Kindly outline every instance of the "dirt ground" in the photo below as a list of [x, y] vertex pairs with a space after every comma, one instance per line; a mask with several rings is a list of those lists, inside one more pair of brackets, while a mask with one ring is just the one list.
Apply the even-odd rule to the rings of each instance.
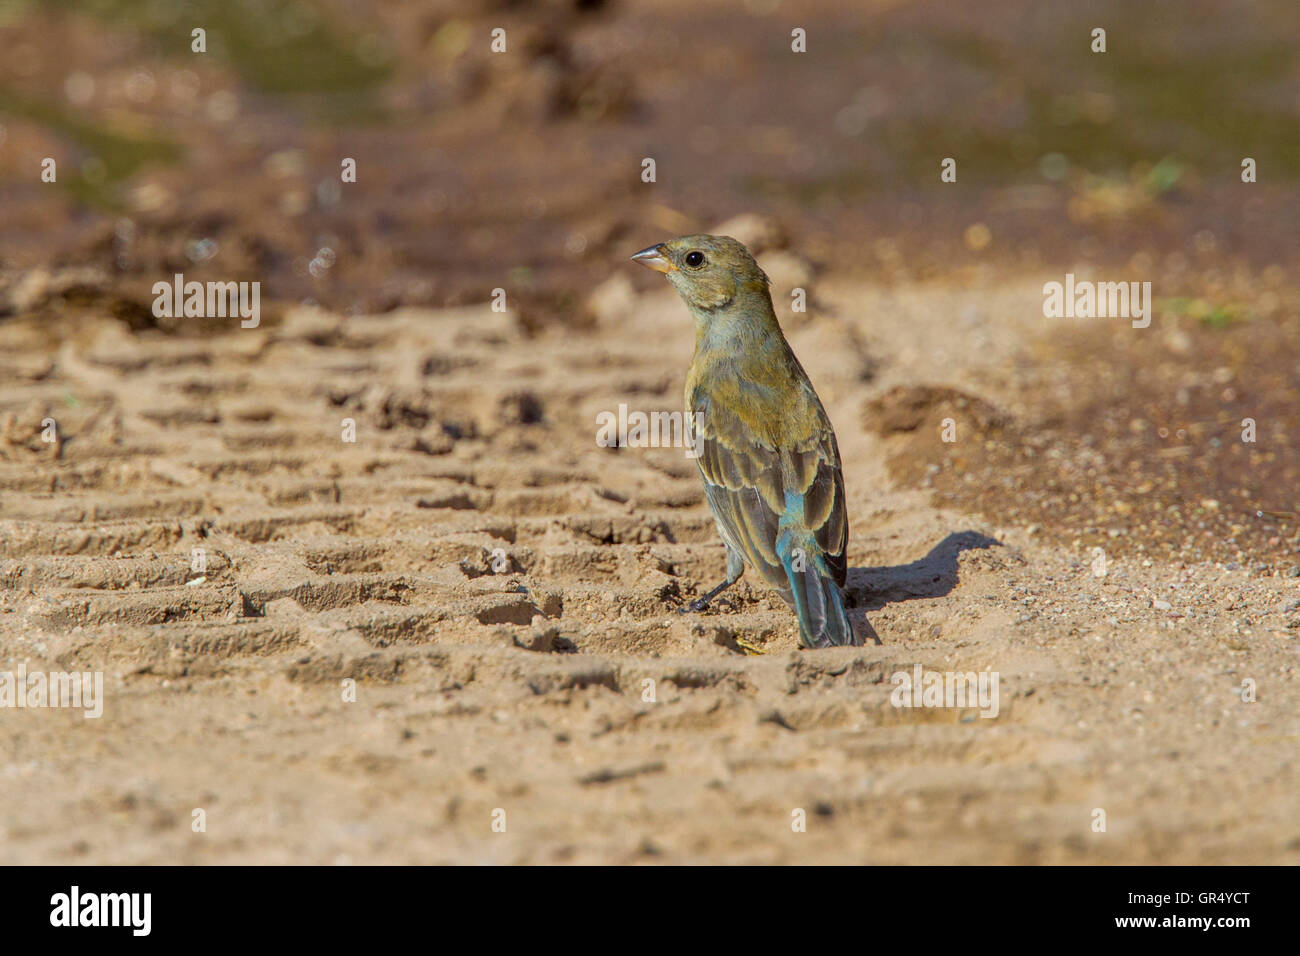
[[[850, 585], [857, 624], [880, 642], [853, 649], [799, 652], [793, 616], [764, 588], [746, 580], [707, 613], [689, 617], [674, 610], [720, 578], [724, 562], [692, 463], [679, 448], [598, 448], [595, 416], [624, 400], [647, 410], [675, 409], [692, 339], [684, 309], [667, 289], [636, 297], [617, 275], [598, 294], [600, 322], [579, 340], [563, 329], [525, 338], [514, 316], [483, 307], [347, 318], [295, 307], [273, 326], [181, 340], [95, 316], [0, 325], [5, 445], [0, 446], [0, 667], [106, 672], [104, 717], [19, 709], [4, 713], [0, 858], [7, 862], [299, 862], [1248, 863], [1300, 861], [1297, 764], [1296, 577], [1227, 564], [1113, 557], [1098, 578], [1090, 549], [1048, 545], [1028, 530], [933, 506], [928, 489], [897, 487], [885, 466], [893, 442], [863, 425], [863, 411], [900, 384], [923, 382], [998, 403], [1006, 394], [992, 386], [1029, 333], [1007, 317], [1035, 315], [1042, 283], [974, 283], [977, 294], [925, 287], [890, 289], [826, 280], [816, 291], [827, 311], [786, 323], [838, 429], [851, 505]], [[891, 707], [892, 674], [924, 668], [1000, 673], [1000, 713]], [[59, 422], [59, 444], [35, 439], [46, 416]], [[883, 372], [863, 381], [863, 342]], [[191, 571], [193, 548], [205, 549], [206, 573]], [[1243, 678], [1257, 682], [1257, 701], [1242, 701]], [[972, 300], [959, 337], [950, 318]], [[205, 810], [206, 832], [192, 832], [193, 810]], [[807, 811], [806, 833], [791, 830], [797, 808]], [[343, 679], [357, 680], [355, 702], [344, 702]], [[342, 440], [343, 419], [355, 421], [355, 443]], [[505, 810], [506, 832], [492, 831], [494, 810]]]

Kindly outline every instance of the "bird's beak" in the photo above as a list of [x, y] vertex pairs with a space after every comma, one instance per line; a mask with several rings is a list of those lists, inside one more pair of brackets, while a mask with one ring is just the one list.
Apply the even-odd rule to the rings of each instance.
[[637, 253], [630, 258], [657, 272], [666, 273], [677, 270], [667, 256], [662, 243], [647, 248]]

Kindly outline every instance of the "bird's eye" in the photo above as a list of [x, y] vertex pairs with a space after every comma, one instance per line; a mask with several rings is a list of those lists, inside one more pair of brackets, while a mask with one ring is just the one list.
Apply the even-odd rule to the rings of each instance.
[[692, 268], [699, 268], [705, 263], [705, 255], [701, 252], [697, 250], [686, 253], [688, 254], [684, 257], [685, 264]]

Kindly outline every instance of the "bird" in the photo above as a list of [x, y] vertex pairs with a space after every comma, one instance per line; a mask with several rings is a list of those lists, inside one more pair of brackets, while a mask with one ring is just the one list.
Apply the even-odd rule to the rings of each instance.
[[695, 322], [695, 350], [685, 383], [686, 436], [695, 451], [709, 506], [726, 550], [726, 579], [682, 611], [701, 611], [752, 567], [797, 614], [801, 645], [807, 648], [861, 644], [846, 611], [844, 590], [847, 566], [848, 521], [841, 461], [833, 426], [809, 378], [784, 336], [772, 305], [768, 278], [743, 243], [727, 236], [691, 235], [652, 245], [630, 259], [665, 275], [685, 304]]

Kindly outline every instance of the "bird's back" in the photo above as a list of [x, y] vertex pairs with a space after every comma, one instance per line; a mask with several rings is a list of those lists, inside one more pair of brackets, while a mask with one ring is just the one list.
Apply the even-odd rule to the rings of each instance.
[[790, 585], [776, 544], [784, 526], [808, 530], [838, 586], [844, 585], [846, 567], [847, 519], [838, 448], [831, 424], [806, 374], [778, 329], [774, 335], [732, 350], [702, 339], [686, 383], [687, 410], [695, 413], [695, 426], [702, 438], [699, 465], [711, 507], [724, 540], [741, 553], [762, 576], [790, 602]]

